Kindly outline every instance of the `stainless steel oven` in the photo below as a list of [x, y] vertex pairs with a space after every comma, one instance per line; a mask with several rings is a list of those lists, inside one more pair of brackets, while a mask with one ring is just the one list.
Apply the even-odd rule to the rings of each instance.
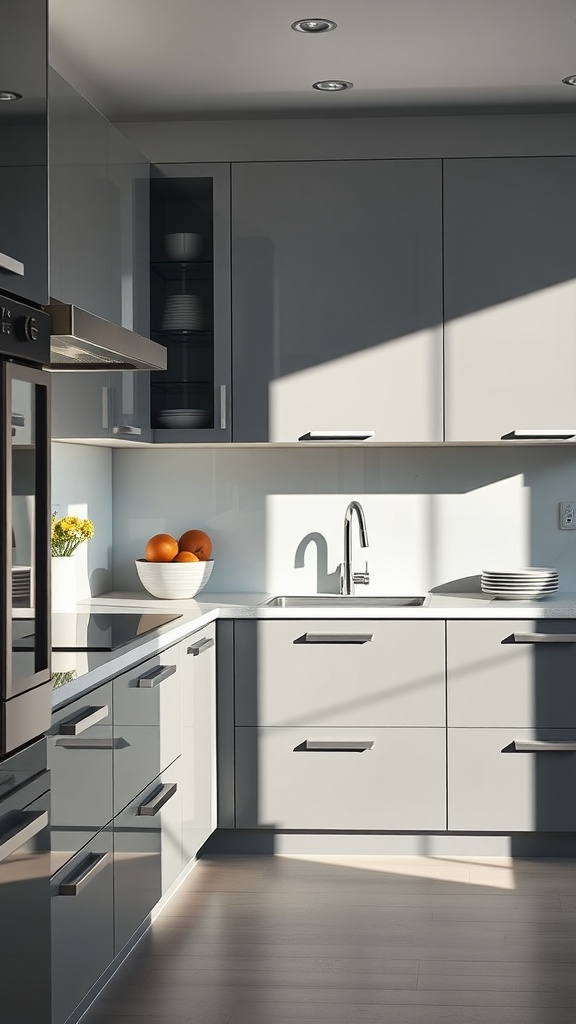
[[[0, 645], [0, 759], [31, 742], [49, 729], [51, 708], [49, 587], [50, 545], [50, 374], [42, 367], [49, 362], [50, 320], [45, 312], [0, 294], [0, 570], [2, 581], [0, 596], [0, 626], [3, 635]], [[34, 641], [27, 650], [19, 649], [18, 638], [24, 634], [33, 634]]]

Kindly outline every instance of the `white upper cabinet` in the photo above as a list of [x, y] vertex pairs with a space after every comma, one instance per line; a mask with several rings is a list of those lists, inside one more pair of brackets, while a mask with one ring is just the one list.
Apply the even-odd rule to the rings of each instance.
[[441, 161], [351, 161], [236, 164], [232, 167], [233, 436], [233, 441], [294, 441], [332, 432], [344, 436], [355, 431], [370, 432], [372, 441], [442, 441], [442, 358]]
[[446, 441], [499, 440], [520, 431], [542, 432], [576, 427], [576, 161], [572, 157], [536, 158], [472, 159], [444, 161], [444, 237], [446, 400]]

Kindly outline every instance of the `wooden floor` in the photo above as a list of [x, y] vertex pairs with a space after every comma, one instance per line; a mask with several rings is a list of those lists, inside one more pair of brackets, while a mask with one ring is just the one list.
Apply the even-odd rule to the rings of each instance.
[[294, 1024], [375, 1021], [397, 1024], [576, 1024], [576, 861], [511, 861], [507, 859], [261, 856], [203, 859], [83, 1019], [82, 1024]]

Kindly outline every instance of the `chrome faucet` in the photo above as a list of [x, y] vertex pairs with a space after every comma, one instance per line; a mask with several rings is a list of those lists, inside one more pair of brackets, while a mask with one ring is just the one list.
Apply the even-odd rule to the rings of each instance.
[[344, 560], [341, 564], [340, 571], [340, 594], [353, 596], [355, 584], [367, 585], [369, 581], [368, 562], [363, 573], [352, 573], [352, 551], [351, 528], [353, 513], [356, 512], [358, 518], [360, 534], [360, 543], [362, 548], [368, 548], [368, 538], [365, 517], [362, 507], [358, 501], [352, 500], [346, 510], [344, 524]]

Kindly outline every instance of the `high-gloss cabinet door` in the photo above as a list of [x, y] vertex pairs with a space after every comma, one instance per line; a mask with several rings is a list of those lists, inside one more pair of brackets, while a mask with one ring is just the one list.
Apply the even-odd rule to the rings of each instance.
[[485, 621], [448, 621], [447, 626], [447, 695], [448, 725], [452, 727], [576, 728], [576, 623], [572, 620], [513, 620]]
[[576, 831], [576, 730], [546, 730], [470, 728], [450, 728], [448, 732], [448, 829], [467, 832]]
[[116, 955], [129, 940], [162, 896], [170, 887], [182, 870], [182, 779], [180, 758], [178, 759], [127, 806], [114, 820], [114, 867], [115, 949]]
[[114, 814], [118, 813], [141, 790], [180, 755], [182, 748], [181, 660], [182, 652], [180, 644], [174, 646], [116, 678], [114, 684]]
[[374, 440], [442, 440], [442, 327], [441, 162], [436, 160], [396, 161], [353, 161], [250, 163], [232, 165], [233, 262], [233, 333], [234, 441], [292, 441], [325, 432], [374, 431]]
[[186, 641], [184, 659], [182, 701], [182, 772], [183, 858], [185, 864], [194, 857], [200, 848], [216, 828], [216, 685], [215, 636], [216, 628], [213, 624], [195, 634]]
[[576, 374], [576, 250], [573, 243], [576, 220], [576, 159], [572, 157], [542, 157], [534, 158], [466, 159], [444, 161], [444, 262], [446, 390], [446, 440], [500, 440], [516, 430], [576, 429], [576, 396], [573, 384]]
[[445, 642], [443, 622], [351, 620], [290, 620], [270, 622], [237, 622], [235, 626], [235, 678], [236, 724], [240, 726], [285, 726], [289, 725], [350, 726], [445, 726]]
[[106, 683], [54, 714], [48, 742], [48, 764], [52, 772], [52, 843], [54, 851], [70, 857], [96, 832], [113, 818], [112, 788], [113, 782], [112, 683]]
[[13, 102], [3, 101], [0, 105], [0, 289], [41, 305], [48, 301], [48, 175], [47, 86], [46, 79], [47, 57], [47, 0], [0, 0], [2, 90], [17, 95]]
[[445, 730], [441, 728], [406, 729], [322, 728], [236, 728], [237, 811], [236, 826], [243, 828], [326, 830], [444, 830], [446, 826], [445, 791]]
[[107, 968], [113, 959], [113, 878], [112, 833], [111, 827], [103, 830], [52, 878], [52, 942], [53, 1024], [63, 1024]]

